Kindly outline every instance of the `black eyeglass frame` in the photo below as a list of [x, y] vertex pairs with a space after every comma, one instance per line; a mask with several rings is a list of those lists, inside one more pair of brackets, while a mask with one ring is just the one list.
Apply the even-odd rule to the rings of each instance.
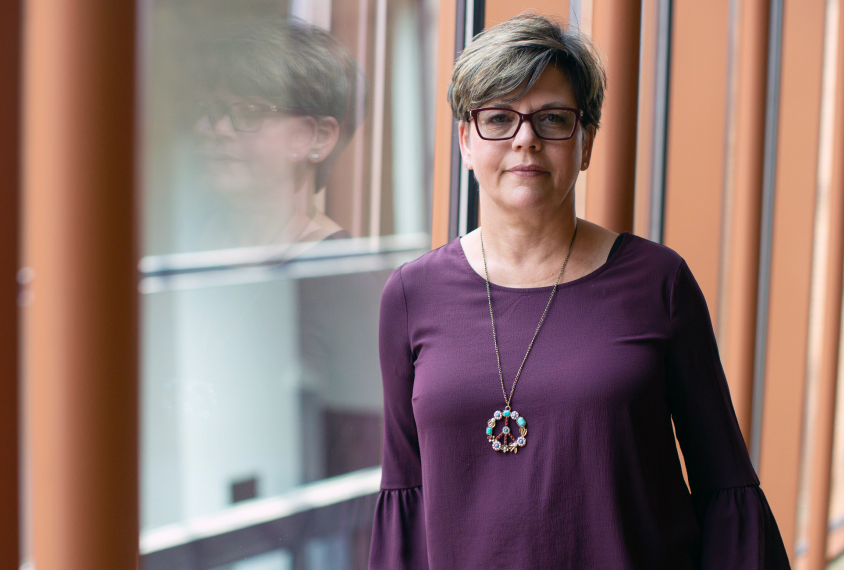
[[[478, 135], [481, 139], [486, 140], [495, 141], [508, 140], [514, 138], [525, 120], [528, 120], [536, 136], [541, 139], [546, 140], [567, 140], [573, 137], [579, 123], [582, 119], [584, 113], [581, 109], [566, 107], [553, 107], [540, 109], [531, 113], [521, 113], [510, 108], [494, 107], [470, 109], [470, 118], [475, 124]], [[572, 128], [572, 132], [569, 136], [562, 138], [551, 138], [541, 136], [532, 121], [533, 115], [542, 112], [552, 111], [555, 110], [564, 110], [574, 112], [575, 116], [575, 122]], [[482, 111], [489, 111], [491, 110], [508, 111], [519, 115], [519, 123], [511, 136], [500, 138], [490, 138], [486, 137], [481, 134], [477, 116]]]
[[196, 107], [202, 111], [200, 118], [207, 117], [213, 128], [217, 121], [227, 115], [235, 131], [242, 132], [257, 132], [261, 130], [263, 119], [257, 127], [258, 128], [250, 129], [239, 128], [232, 112], [233, 108], [239, 106], [247, 106], [255, 108], [256, 111], [262, 113], [275, 113], [286, 114], [294, 116], [307, 116], [308, 114], [300, 110], [284, 107], [259, 103], [245, 102], [227, 103], [218, 102], [217, 107], [213, 110], [219, 110], [220, 114], [212, 116], [209, 108], [214, 106], [214, 102], [199, 102]]

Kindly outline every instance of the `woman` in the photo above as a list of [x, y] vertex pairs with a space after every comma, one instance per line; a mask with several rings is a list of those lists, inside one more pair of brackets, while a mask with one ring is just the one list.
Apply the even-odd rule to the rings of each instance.
[[[458, 125], [464, 165], [474, 170], [480, 189], [482, 227], [395, 270], [382, 292], [380, 344], [385, 408], [382, 489], [378, 495], [369, 568], [454, 569], [507, 568], [596, 569], [789, 568], [787, 556], [775, 521], [752, 466], [736, 420], [704, 297], [684, 260], [672, 250], [626, 232], [618, 234], [576, 217], [574, 189], [578, 173], [588, 167], [601, 109], [606, 74], [587, 39], [540, 15], [523, 15], [485, 31], [463, 53], [455, 65], [449, 97]], [[692, 493], [685, 485], [674, 440], [672, 418], [684, 455]]]

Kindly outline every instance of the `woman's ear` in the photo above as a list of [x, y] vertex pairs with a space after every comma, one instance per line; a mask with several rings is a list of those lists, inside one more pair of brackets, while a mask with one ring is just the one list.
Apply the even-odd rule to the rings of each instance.
[[323, 161], [331, 154], [339, 138], [339, 124], [335, 117], [323, 117], [315, 120], [315, 136], [308, 157], [311, 162], [316, 163]]
[[469, 122], [463, 121], [459, 121], [458, 126], [459, 144], [461, 153], [465, 167], [470, 170], [472, 169], [471, 151], [469, 145]]
[[581, 161], [581, 170], [586, 170], [588, 167], [591, 160], [591, 154], [596, 133], [596, 129], [594, 125], [591, 125], [583, 130], [582, 156]]

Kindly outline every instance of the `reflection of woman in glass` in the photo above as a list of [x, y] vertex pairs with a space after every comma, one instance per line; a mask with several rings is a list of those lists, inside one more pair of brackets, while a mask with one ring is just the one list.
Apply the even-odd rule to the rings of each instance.
[[[295, 273], [262, 273], [260, 279], [229, 287], [210, 287], [186, 294], [179, 304], [180, 373], [190, 384], [212, 387], [221, 406], [202, 424], [202, 418], [188, 418], [183, 446], [195, 460], [185, 492], [196, 516], [219, 507], [220, 489], [246, 475], [255, 478], [256, 496], [273, 496], [310, 481], [378, 464], [380, 388], [376, 345], [378, 303], [382, 282], [374, 273], [347, 262], [342, 273], [323, 265], [317, 270], [302, 257]], [[329, 240], [351, 236], [320, 209], [318, 198], [336, 158], [353, 133], [358, 70], [348, 52], [328, 32], [305, 23], [273, 19], [241, 26], [212, 43], [207, 51], [206, 92], [195, 127], [209, 184], [195, 184], [213, 215], [192, 212], [203, 224], [203, 236], [190, 236], [204, 249], [277, 244], [270, 252], [271, 261], [286, 261], [306, 251], [308, 255], [332, 249]], [[362, 449], [339, 448], [352, 424], [371, 436], [356, 438]], [[201, 472], [202, 486], [192, 484]]]
[[297, 21], [271, 20], [242, 26], [215, 43], [210, 51], [207, 79], [208, 97], [199, 104], [200, 117], [194, 129], [202, 138], [201, 153], [213, 186], [230, 202], [229, 213], [239, 217], [226, 224], [238, 234], [226, 236], [233, 246], [318, 241], [330, 236], [347, 236], [340, 226], [317, 208], [315, 195], [324, 185], [331, 165], [354, 130], [353, 98], [357, 76], [355, 64], [348, 52], [329, 34], [319, 28]]

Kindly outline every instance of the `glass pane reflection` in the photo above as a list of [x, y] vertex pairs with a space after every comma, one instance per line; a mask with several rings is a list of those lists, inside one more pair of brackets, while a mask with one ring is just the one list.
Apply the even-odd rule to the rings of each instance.
[[436, 3], [431, 0], [290, 1], [156, 0], [147, 4], [142, 33], [147, 47], [144, 67], [144, 257], [141, 264], [143, 347], [141, 546], [146, 568], [364, 568], [368, 546], [368, 493], [377, 491], [381, 438], [381, 390], [377, 348], [379, 294], [392, 269], [424, 252], [430, 242], [430, 187]]

